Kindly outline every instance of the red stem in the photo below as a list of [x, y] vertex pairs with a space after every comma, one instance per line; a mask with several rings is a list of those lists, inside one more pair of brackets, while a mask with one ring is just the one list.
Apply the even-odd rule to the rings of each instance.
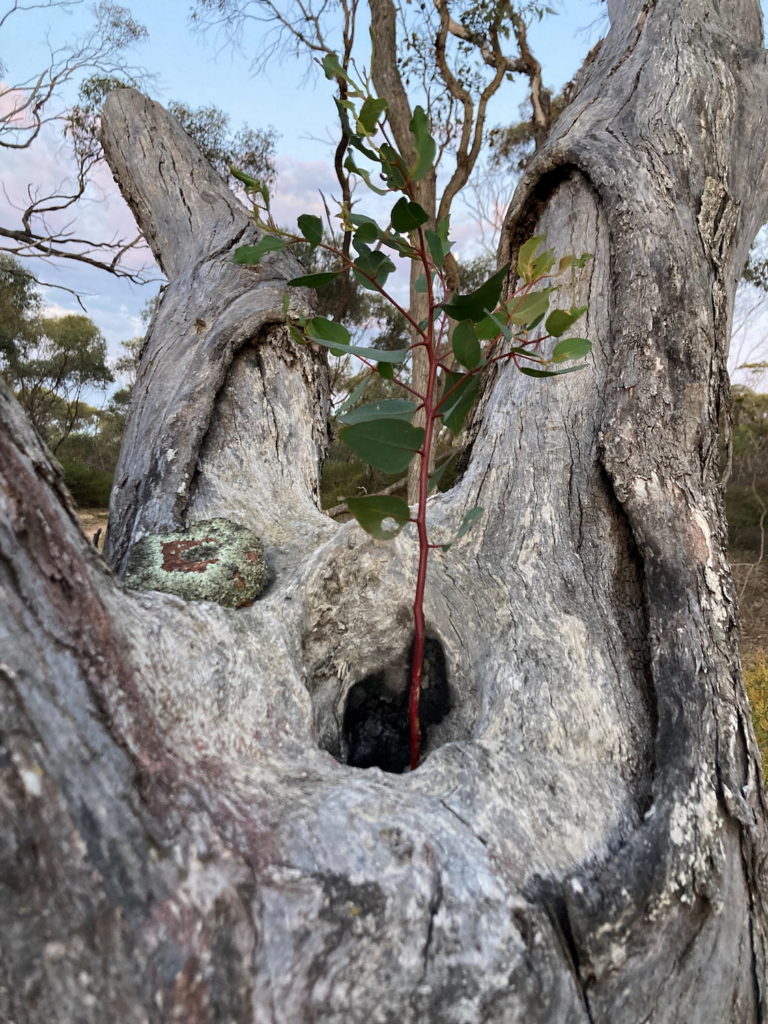
[[419, 487], [417, 510], [415, 520], [419, 543], [419, 554], [416, 585], [413, 604], [414, 638], [412, 654], [408, 711], [410, 746], [410, 770], [414, 770], [419, 766], [421, 749], [420, 701], [425, 645], [424, 597], [430, 548], [426, 520], [426, 509], [429, 490], [429, 467], [436, 417], [435, 395], [439, 362], [435, 345], [434, 326], [431, 314], [434, 302], [429, 260], [421, 227], [419, 233], [421, 259], [425, 268], [428, 287], [428, 306], [430, 313], [425, 344], [429, 365], [427, 383], [423, 399], [425, 422], [423, 443], [420, 450]]

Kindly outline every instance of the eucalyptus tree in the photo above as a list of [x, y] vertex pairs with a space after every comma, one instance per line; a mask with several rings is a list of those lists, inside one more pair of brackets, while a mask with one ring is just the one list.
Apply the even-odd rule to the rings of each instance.
[[550, 386], [502, 367], [486, 387], [467, 464], [455, 486], [428, 505], [431, 532], [478, 504], [488, 512], [464, 540], [434, 557], [425, 611], [441, 705], [418, 770], [399, 774], [347, 764], [350, 724], [405, 686], [416, 543], [408, 527], [386, 544], [317, 510], [318, 462], [326, 441], [327, 370], [322, 353], [291, 338], [285, 316], [309, 310], [284, 284], [302, 272], [287, 252], [272, 252], [257, 268], [235, 265], [233, 251], [260, 238], [248, 215], [161, 108], [128, 89], [112, 93], [103, 115], [106, 155], [169, 280], [143, 352], [110, 514], [109, 560], [120, 575], [141, 536], [224, 518], [257, 531], [272, 579], [256, 603], [235, 609], [122, 587], [81, 537], [54, 467], [6, 390], [0, 399], [0, 519], [2, 786], [0, 1017], [30, 1021], [376, 1021], [756, 1024], [767, 1020], [766, 949], [768, 934], [766, 804], [739, 666], [736, 606], [726, 557], [719, 439], [727, 441], [727, 349], [736, 281], [767, 207], [766, 60], [757, 0], [609, 0], [610, 30], [513, 196], [502, 237], [502, 266], [532, 234], [545, 234], [557, 251], [595, 253], [575, 288], [574, 305], [589, 305], [590, 369]]

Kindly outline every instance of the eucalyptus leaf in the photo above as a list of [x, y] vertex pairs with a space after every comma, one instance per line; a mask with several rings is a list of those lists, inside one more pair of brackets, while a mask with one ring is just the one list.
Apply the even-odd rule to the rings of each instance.
[[[410, 510], [406, 502], [401, 498], [397, 497], [372, 495], [358, 498], [347, 498], [347, 505], [350, 512], [364, 530], [377, 539], [388, 540], [396, 536], [410, 520]], [[387, 521], [392, 519], [392, 525]]]
[[365, 134], [370, 135], [375, 133], [378, 123], [383, 113], [387, 110], [389, 105], [387, 100], [377, 97], [367, 96], [360, 110], [358, 117], [358, 130], [362, 129]]
[[404, 190], [407, 186], [408, 172], [401, 156], [391, 145], [383, 143], [379, 151], [379, 159], [385, 179], [391, 189]]
[[522, 245], [518, 253], [516, 267], [518, 276], [528, 283], [534, 279], [533, 266], [534, 255], [540, 247], [547, 239], [544, 235], [532, 237]]
[[341, 417], [349, 410], [360, 400], [370, 384], [372, 379], [370, 374], [366, 374], [363, 378], [353, 389], [344, 401], [337, 411], [337, 415]]
[[462, 374], [447, 372], [443, 396], [437, 408], [445, 426], [455, 434], [460, 431], [479, 391], [480, 385], [480, 377], [476, 374]]
[[569, 338], [561, 341], [554, 347], [551, 357], [552, 361], [558, 363], [570, 360], [584, 358], [591, 352], [592, 345], [589, 340], [581, 338]]
[[309, 214], [302, 214], [297, 219], [297, 223], [300, 231], [304, 238], [313, 246], [318, 244], [322, 241], [323, 231], [322, 221], [319, 217]]
[[304, 327], [307, 335], [311, 340], [324, 344], [347, 347], [350, 340], [350, 334], [346, 327], [337, 321], [332, 321], [320, 316], [309, 319]]
[[510, 322], [522, 326], [529, 326], [544, 315], [548, 308], [552, 288], [545, 288], [511, 300], [507, 305], [507, 311]]
[[369, 171], [357, 165], [351, 155], [348, 155], [344, 163], [344, 167], [351, 173], [355, 174], [362, 178], [370, 190], [379, 195], [384, 195], [388, 194], [388, 189], [375, 185], [372, 181]]
[[333, 53], [326, 55], [320, 62], [322, 68], [326, 76], [329, 80], [336, 78], [342, 78], [349, 84], [354, 85], [354, 83], [342, 66], [337, 55]]
[[427, 114], [421, 106], [416, 106], [410, 124], [410, 129], [414, 137], [417, 160], [415, 165], [411, 170], [411, 177], [413, 181], [418, 182], [430, 172], [434, 164], [437, 149], [435, 141], [429, 133], [429, 122]]
[[285, 250], [287, 242], [272, 235], [264, 235], [256, 244], [240, 246], [235, 251], [233, 259], [236, 264], [254, 266], [259, 264], [267, 253]]
[[342, 427], [339, 433], [341, 438], [364, 462], [386, 473], [395, 474], [403, 472], [408, 466], [422, 445], [424, 434], [423, 428], [418, 428], [401, 419], [380, 419]]
[[429, 216], [419, 204], [403, 196], [395, 204], [391, 212], [391, 223], [394, 230], [404, 234], [413, 232], [429, 220]]
[[475, 329], [474, 323], [470, 320], [464, 320], [457, 324], [453, 332], [452, 343], [453, 352], [459, 364], [471, 370], [479, 366], [482, 358], [482, 350]]
[[484, 513], [484, 508], [476, 506], [467, 511], [463, 517], [456, 536], [456, 540], [460, 539], [468, 533], [473, 528]]
[[377, 291], [382, 288], [390, 274], [396, 270], [395, 265], [386, 253], [379, 250], [372, 250], [362, 244], [358, 251], [358, 256], [353, 265], [353, 272], [356, 278], [363, 287], [369, 290]]
[[450, 302], [443, 304], [442, 308], [451, 318], [459, 321], [466, 320], [479, 321], [484, 319], [489, 310], [494, 309], [498, 302], [509, 271], [509, 266], [507, 263], [474, 292], [464, 296], [454, 296]]
[[323, 287], [334, 281], [339, 272], [319, 272], [314, 274], [306, 275], [292, 279], [286, 283], [290, 286], [298, 287], [300, 286], [318, 289]]
[[579, 364], [581, 365], [569, 367], [554, 371], [548, 370], [541, 370], [530, 367], [523, 366], [519, 367], [520, 372], [528, 376], [539, 378], [554, 377], [578, 371], [584, 368], [585, 364]]
[[587, 307], [576, 307], [569, 310], [557, 309], [553, 310], [547, 318], [545, 328], [548, 334], [554, 337], [560, 337], [587, 311]]
[[344, 426], [349, 426], [363, 422], [368, 422], [379, 419], [401, 419], [409, 422], [417, 408], [416, 403], [403, 399], [384, 399], [364, 405], [347, 413], [341, 418]]

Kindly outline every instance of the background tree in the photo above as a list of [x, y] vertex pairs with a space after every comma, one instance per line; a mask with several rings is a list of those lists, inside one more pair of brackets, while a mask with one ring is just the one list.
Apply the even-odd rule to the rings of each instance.
[[33, 320], [23, 318], [21, 329], [12, 339], [8, 348], [0, 359], [0, 370], [41, 437], [55, 454], [73, 430], [87, 419], [92, 419], [94, 411], [83, 401], [87, 390], [104, 390], [114, 379], [106, 363], [106, 341], [91, 320], [82, 315], [71, 314], [53, 318], [38, 316]]
[[[592, 369], [552, 388], [503, 370], [489, 388], [467, 469], [454, 488], [431, 503], [431, 529], [447, 528], [476, 503], [490, 513], [462, 543], [436, 558], [428, 609], [430, 636], [444, 653], [449, 697], [421, 768], [404, 776], [345, 765], [345, 709], [358, 683], [383, 695], [403, 684], [415, 544], [406, 531], [387, 547], [317, 511], [318, 461], [326, 440], [328, 377], [321, 355], [287, 336], [281, 283], [301, 271], [285, 253], [272, 254], [263, 274], [232, 264], [233, 249], [259, 237], [248, 216], [169, 116], [135, 92], [112, 94], [104, 114], [105, 148], [141, 224], [154, 223], [153, 244], [169, 280], [142, 357], [111, 514], [109, 558], [122, 573], [137, 537], [223, 516], [255, 529], [263, 539], [273, 583], [254, 605], [236, 610], [120, 588], [80, 535], [53, 468], [6, 390], [0, 398], [0, 699], [3, 703], [0, 1013], [16, 1021], [234, 1021], [460, 1021], [597, 1024], [758, 1023], [766, 1018], [766, 807], [738, 662], [733, 595], [726, 558], [717, 434], [727, 402], [726, 358], [735, 283], [765, 211], [768, 172], [762, 124], [768, 87], [759, 4], [751, 0], [610, 0], [611, 32], [521, 181], [504, 228], [503, 262], [537, 231], [558, 249], [596, 254], [573, 302], [589, 305]], [[161, 146], [172, 175], [147, 175], [147, 154]]]

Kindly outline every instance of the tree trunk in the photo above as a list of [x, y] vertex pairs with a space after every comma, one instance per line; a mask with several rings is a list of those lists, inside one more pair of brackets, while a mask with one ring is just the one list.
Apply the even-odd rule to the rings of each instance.
[[469, 467], [455, 488], [431, 504], [432, 530], [448, 529], [474, 504], [486, 509], [477, 530], [432, 563], [427, 600], [428, 630], [445, 655], [449, 694], [419, 770], [401, 775], [350, 767], [347, 695], [356, 683], [404, 688], [416, 540], [372, 541], [353, 524], [335, 525], [316, 511], [317, 469], [325, 438], [325, 370], [314, 351], [294, 346], [280, 324], [284, 281], [297, 272], [287, 255], [270, 256], [258, 271], [232, 265], [231, 249], [254, 233], [246, 215], [160, 108], [127, 89], [112, 96], [104, 112], [105, 152], [170, 279], [144, 355], [113, 500], [108, 553], [119, 573], [140, 536], [219, 516], [252, 527], [264, 540], [273, 583], [254, 605], [234, 610], [164, 594], [125, 590], [81, 536], [55, 470], [7, 390], [0, 391], [0, 698], [2, 705], [0, 884], [0, 1019], [22, 1024], [89, 1022], [471, 1022], [601, 1024], [749, 1024], [768, 1021], [766, 807], [738, 664], [736, 614], [726, 555], [717, 439], [727, 420], [726, 355], [734, 290], [750, 241], [766, 214], [765, 61], [757, 0], [609, 0], [610, 34], [515, 194], [502, 246], [505, 261], [535, 231], [562, 252], [593, 251], [596, 259], [572, 287], [573, 302], [589, 301], [590, 369], [559, 381], [534, 381], [506, 367], [488, 389]]

